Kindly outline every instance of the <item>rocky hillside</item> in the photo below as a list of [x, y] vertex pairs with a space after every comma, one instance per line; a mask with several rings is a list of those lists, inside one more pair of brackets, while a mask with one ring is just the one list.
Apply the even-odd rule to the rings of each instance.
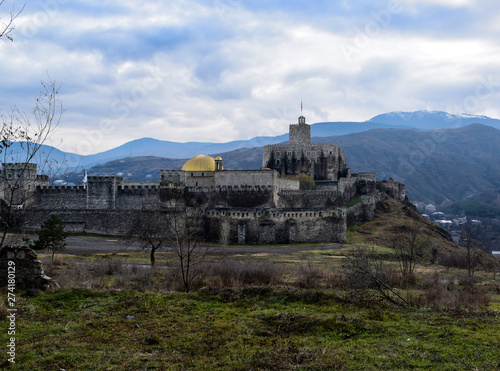
[[[414, 226], [418, 230], [417, 241], [425, 241], [419, 261], [421, 265], [429, 265], [433, 259], [433, 249], [435, 249], [435, 263], [451, 267], [466, 268], [466, 253], [465, 249], [456, 245], [446, 230], [422, 217], [410, 202], [403, 202], [389, 198], [377, 205], [374, 221], [359, 224], [349, 228], [347, 243], [382, 246], [389, 247], [391, 239], [396, 235], [406, 233], [407, 226]], [[478, 255], [478, 264], [484, 269], [498, 268], [499, 261], [490, 254], [480, 251]]]

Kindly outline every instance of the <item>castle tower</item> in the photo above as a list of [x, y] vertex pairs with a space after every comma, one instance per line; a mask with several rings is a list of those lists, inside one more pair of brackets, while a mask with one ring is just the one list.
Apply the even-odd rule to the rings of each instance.
[[12, 197], [13, 204], [25, 204], [30, 202], [37, 185], [48, 185], [48, 176], [44, 175], [37, 175], [37, 164], [33, 163], [3, 163], [0, 175], [0, 197], [3, 199], [9, 199]]
[[311, 132], [310, 125], [306, 124], [306, 120], [304, 116], [300, 115], [298, 119], [298, 124], [291, 124], [289, 128], [289, 146], [299, 147], [310, 146], [311, 144]]

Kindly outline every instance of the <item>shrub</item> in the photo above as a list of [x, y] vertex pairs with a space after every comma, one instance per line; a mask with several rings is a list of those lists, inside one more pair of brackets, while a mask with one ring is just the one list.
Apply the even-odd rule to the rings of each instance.
[[248, 262], [244, 264], [238, 261], [232, 260], [226, 260], [218, 262], [212, 263], [205, 265], [206, 269], [204, 280], [205, 285], [216, 288], [241, 287], [255, 285], [268, 285], [281, 282], [282, 273], [281, 268], [271, 262]]
[[424, 293], [418, 298], [417, 302], [419, 306], [427, 307], [439, 309], [466, 310], [472, 312], [484, 309], [490, 304], [490, 296], [486, 288], [477, 286], [470, 280], [465, 280], [458, 283], [440, 279], [439, 274], [435, 273], [430, 280], [424, 281]]
[[295, 285], [300, 288], [311, 289], [315, 289], [320, 287], [324, 276], [324, 271], [310, 263], [306, 265], [300, 265], [296, 271], [296, 278]]

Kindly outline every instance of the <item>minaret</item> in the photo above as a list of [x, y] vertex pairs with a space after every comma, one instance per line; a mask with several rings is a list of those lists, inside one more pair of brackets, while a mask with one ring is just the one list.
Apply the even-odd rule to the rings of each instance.
[[87, 169], [84, 169], [84, 176], [81, 182], [81, 183], [84, 187], [85, 188], [87, 187], [88, 179]]
[[216, 159], [215, 157], [215, 171], [219, 171], [223, 170], [222, 159], [219, 155]]

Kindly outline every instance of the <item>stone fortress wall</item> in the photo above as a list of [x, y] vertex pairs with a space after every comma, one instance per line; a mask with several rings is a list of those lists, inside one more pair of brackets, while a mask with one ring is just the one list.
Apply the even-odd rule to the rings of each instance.
[[[36, 230], [50, 213], [59, 214], [69, 231], [119, 235], [125, 234], [135, 219], [148, 212], [172, 213], [180, 206], [204, 211], [199, 224], [217, 232], [211, 238], [232, 242], [251, 243], [332, 242], [345, 242], [348, 225], [373, 219], [376, 204], [388, 195], [398, 199], [405, 199], [405, 186], [391, 180], [378, 182], [375, 173], [362, 173], [352, 174], [346, 166], [345, 156], [340, 148], [334, 144], [312, 145], [310, 138], [310, 127], [301, 115], [298, 124], [290, 125], [290, 144], [265, 146], [263, 156], [263, 168], [259, 170], [222, 170], [222, 159], [215, 159], [215, 167], [208, 169], [161, 170], [159, 182], [130, 183], [118, 176], [89, 176], [86, 183], [75, 186], [51, 186], [47, 176], [37, 174], [36, 164], [30, 165], [22, 184], [27, 207], [23, 211], [23, 223]], [[300, 182], [293, 177], [303, 172], [315, 178], [316, 187], [308, 190], [300, 189]], [[11, 176], [3, 178], [4, 184], [17, 175], [19, 164], [4, 164], [2, 171]], [[210, 156], [205, 156], [202, 161], [214, 161]], [[6, 191], [7, 183], [0, 187]], [[356, 198], [354, 205], [347, 207]]]

